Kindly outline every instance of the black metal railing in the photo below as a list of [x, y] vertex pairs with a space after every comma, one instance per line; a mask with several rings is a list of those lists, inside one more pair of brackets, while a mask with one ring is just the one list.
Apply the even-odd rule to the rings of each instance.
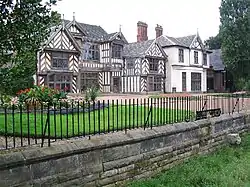
[[[93, 102], [75, 101], [60, 102], [51, 104], [45, 103], [34, 103], [19, 105], [6, 106], [0, 108], [0, 149], [6, 149], [34, 145], [44, 146], [45, 144], [49, 146], [53, 142], [59, 140], [80, 137], [86, 137], [90, 139], [92, 135], [110, 133], [121, 131], [126, 131], [138, 128], [147, 129], [156, 126], [171, 124], [205, 118], [203, 112], [208, 112], [218, 108], [221, 114], [230, 114], [241, 111], [246, 104], [247, 98], [244, 99], [244, 95], [208, 95], [206, 96], [179, 97], [143, 98], [115, 100], [105, 100]], [[200, 113], [203, 113], [199, 118]]]

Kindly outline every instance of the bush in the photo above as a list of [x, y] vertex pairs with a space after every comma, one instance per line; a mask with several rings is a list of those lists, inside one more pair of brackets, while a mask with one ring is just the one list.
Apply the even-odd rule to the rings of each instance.
[[85, 100], [86, 102], [90, 100], [90, 101], [95, 102], [95, 101], [99, 94], [99, 89], [97, 87], [93, 86], [93, 87], [87, 89], [85, 93]]
[[250, 80], [249, 80], [246, 78], [241, 78], [237, 81], [236, 86], [238, 91], [250, 91]]
[[67, 93], [66, 92], [62, 92], [56, 89], [54, 89], [44, 86], [34, 86], [34, 88], [28, 88], [24, 90], [20, 90], [17, 94], [18, 96], [19, 102], [23, 102], [33, 104], [38, 102], [40, 103], [45, 102], [50, 104], [50, 105], [54, 103], [54, 102], [58, 102], [60, 99], [64, 99], [67, 97]]

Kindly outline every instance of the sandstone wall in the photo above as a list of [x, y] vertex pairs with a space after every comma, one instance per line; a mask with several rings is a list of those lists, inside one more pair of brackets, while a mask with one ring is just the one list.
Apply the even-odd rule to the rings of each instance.
[[153, 176], [153, 175], [180, 163], [189, 158], [193, 155], [206, 153], [212, 151], [225, 145], [225, 137], [228, 133], [235, 132], [243, 132], [248, 131], [250, 122], [250, 114], [244, 114], [224, 115], [220, 117], [207, 120], [156, 127], [144, 130], [140, 129], [128, 131], [126, 135], [124, 132], [114, 133], [92, 137], [91, 140], [86, 139], [82, 139], [67, 141], [62, 141], [49, 147], [39, 148], [41, 147], [25, 148], [18, 151], [0, 152], [0, 186], [57, 186], [114, 186], [114, 184], [121, 186], [129, 180], [144, 178]]

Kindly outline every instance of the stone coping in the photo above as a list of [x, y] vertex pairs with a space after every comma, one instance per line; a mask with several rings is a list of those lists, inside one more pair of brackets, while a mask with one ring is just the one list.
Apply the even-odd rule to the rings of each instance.
[[0, 152], [0, 170], [10, 169], [14, 167], [23, 166], [45, 161], [49, 159], [55, 159], [62, 158], [77, 154], [81, 154], [86, 152], [90, 152], [94, 150], [103, 149], [107, 148], [114, 147], [126, 144], [130, 144], [154, 138], [180, 133], [189, 130], [193, 130], [204, 127], [224, 121], [231, 121], [240, 118], [244, 116], [248, 118], [247, 122], [250, 123], [250, 113], [236, 113], [232, 115], [223, 115], [219, 117], [191, 122], [186, 123], [186, 122], [179, 123], [172, 125], [168, 125], [150, 128], [145, 129], [140, 129], [128, 130], [126, 134], [124, 131], [101, 135], [94, 135], [89, 141], [86, 137], [72, 140], [58, 141], [58, 143], [53, 144], [49, 147], [27, 147], [14, 150], [4, 151]]

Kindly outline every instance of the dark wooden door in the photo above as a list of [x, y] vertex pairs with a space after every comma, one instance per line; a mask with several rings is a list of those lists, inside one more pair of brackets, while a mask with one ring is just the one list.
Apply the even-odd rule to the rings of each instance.
[[113, 92], [115, 93], [119, 93], [120, 91], [121, 84], [121, 80], [120, 77], [114, 77], [113, 80]]

